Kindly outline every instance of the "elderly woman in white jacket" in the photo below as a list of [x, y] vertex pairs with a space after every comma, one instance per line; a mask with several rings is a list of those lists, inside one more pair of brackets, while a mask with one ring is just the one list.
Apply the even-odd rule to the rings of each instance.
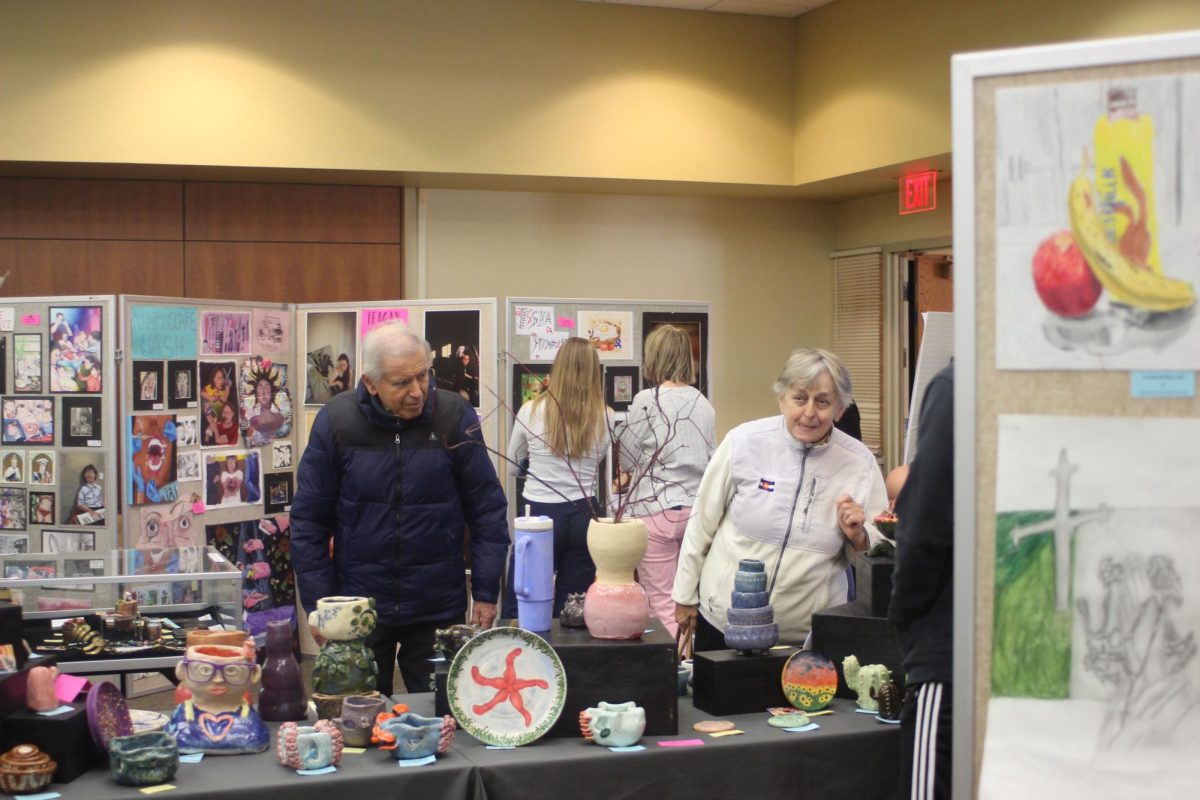
[[807, 348], [792, 352], [774, 386], [782, 414], [739, 425], [724, 438], [705, 471], [684, 538], [672, 595], [681, 632], [695, 632], [695, 650], [725, 649], [723, 630], [740, 559], [758, 559], [764, 563], [781, 642], [802, 643], [810, 632], [812, 612], [847, 602], [846, 549], [864, 550], [883, 536], [868, 522], [887, 505], [883, 476], [872, 452], [859, 441], [835, 429], [833, 423], [851, 402], [852, 385], [848, 371], [837, 356], [821, 349]]

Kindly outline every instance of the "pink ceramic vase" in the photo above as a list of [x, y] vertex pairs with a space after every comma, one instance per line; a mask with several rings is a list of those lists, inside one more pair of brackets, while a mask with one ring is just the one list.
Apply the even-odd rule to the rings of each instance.
[[643, 588], [634, 579], [634, 571], [645, 552], [647, 544], [647, 529], [641, 520], [629, 520], [616, 523], [608, 519], [599, 519], [591, 521], [588, 531], [588, 547], [596, 568], [596, 580], [588, 590], [584, 604], [584, 619], [591, 636], [602, 639], [636, 639], [642, 636], [649, 617], [648, 602]]
[[27, 687], [26, 704], [33, 711], [48, 711], [58, 708], [61, 704], [55, 691], [55, 682], [58, 675], [58, 669], [53, 666], [37, 666], [30, 669], [27, 678]]

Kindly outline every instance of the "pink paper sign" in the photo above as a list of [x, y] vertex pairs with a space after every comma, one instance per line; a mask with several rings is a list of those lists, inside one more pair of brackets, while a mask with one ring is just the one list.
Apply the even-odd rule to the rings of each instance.
[[565, 329], [574, 329], [576, 325], [574, 320], [569, 317], [560, 316], [557, 321], [557, 327]]
[[683, 740], [678, 740], [662, 741], [658, 742], [658, 745], [664, 747], [682, 747], [701, 746], [705, 743], [699, 739], [687, 739]]
[[64, 674], [59, 674], [55, 681], [55, 690], [57, 698], [65, 703], [71, 703], [78, 697], [81, 692], [90, 687], [89, 681], [85, 678], [76, 675]]
[[40, 314], [34, 313], [32, 314], [25, 314], [21, 315], [21, 324], [28, 326], [37, 326], [41, 324], [41, 318]]
[[405, 308], [363, 308], [360, 312], [360, 337], [364, 336], [371, 330], [386, 322], [398, 319], [408, 324], [409, 320], [409, 311]]

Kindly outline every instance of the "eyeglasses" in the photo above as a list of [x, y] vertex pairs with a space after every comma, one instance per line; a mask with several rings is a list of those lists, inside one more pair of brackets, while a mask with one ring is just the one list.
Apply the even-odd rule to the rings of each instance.
[[181, 659], [187, 679], [195, 683], [209, 683], [218, 672], [225, 683], [237, 686], [246, 684], [250, 679], [253, 670], [256, 665], [249, 662], [240, 662], [217, 664], [208, 661]]

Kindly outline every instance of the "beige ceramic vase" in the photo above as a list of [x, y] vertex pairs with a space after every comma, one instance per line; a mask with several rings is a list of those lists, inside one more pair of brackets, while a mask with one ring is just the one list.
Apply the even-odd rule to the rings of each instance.
[[647, 529], [639, 519], [617, 522], [604, 518], [591, 521], [588, 531], [588, 548], [596, 568], [596, 580], [588, 590], [584, 605], [584, 618], [589, 631], [593, 637], [603, 639], [636, 639], [642, 636], [649, 617], [649, 608], [644, 590], [634, 579], [634, 572], [647, 547]]

